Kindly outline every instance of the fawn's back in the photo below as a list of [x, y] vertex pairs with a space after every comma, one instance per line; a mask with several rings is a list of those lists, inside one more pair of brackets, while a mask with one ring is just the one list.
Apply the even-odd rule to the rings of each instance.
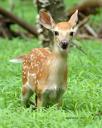
[[54, 55], [46, 48], [37, 48], [33, 50], [32, 51], [32, 52], [26, 56], [25, 57], [23, 63], [23, 84], [27, 84], [25, 83], [29, 81], [31, 85], [32, 90], [39, 88], [38, 85], [40, 85], [40, 88], [44, 86], [42, 85], [43, 83], [45, 86], [45, 83], [47, 79], [50, 72], [49, 71], [51, 65], [51, 61], [53, 60]]

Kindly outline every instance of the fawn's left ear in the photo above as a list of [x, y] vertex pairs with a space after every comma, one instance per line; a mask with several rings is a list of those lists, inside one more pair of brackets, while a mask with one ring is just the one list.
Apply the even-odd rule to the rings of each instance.
[[51, 13], [46, 12], [43, 10], [41, 10], [40, 13], [40, 17], [39, 21], [41, 25], [48, 29], [52, 30], [55, 25], [55, 23], [53, 19], [50, 14]]
[[77, 24], [78, 20], [78, 10], [75, 11], [75, 12], [71, 17], [68, 22], [73, 26], [75, 26]]

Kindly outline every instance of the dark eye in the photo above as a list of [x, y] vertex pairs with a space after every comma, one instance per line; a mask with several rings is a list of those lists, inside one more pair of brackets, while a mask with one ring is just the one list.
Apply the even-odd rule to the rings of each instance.
[[74, 32], [70, 32], [70, 36], [73, 36], [74, 34]]
[[60, 32], [56, 31], [53, 33], [57, 36], [60, 34], [58, 33]]

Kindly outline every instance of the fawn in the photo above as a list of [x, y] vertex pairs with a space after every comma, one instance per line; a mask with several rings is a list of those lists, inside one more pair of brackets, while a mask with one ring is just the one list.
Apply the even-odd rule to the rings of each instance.
[[41, 11], [40, 14], [39, 20], [41, 25], [46, 28], [52, 31], [54, 37], [52, 50], [51, 50], [48, 48], [37, 48], [33, 49], [30, 53], [22, 57], [19, 58], [22, 59], [23, 63], [22, 82], [23, 80], [22, 93], [22, 99], [23, 103], [27, 106], [30, 102], [30, 98], [34, 92], [36, 94], [35, 99], [36, 107], [38, 107], [42, 106], [46, 107], [50, 105], [56, 104], [59, 106], [60, 106], [62, 101], [62, 97], [67, 87], [67, 55], [70, 43], [75, 32], [76, 26], [78, 19], [78, 9], [71, 17], [69, 20], [69, 21], [57, 23], [56, 24], [50, 14], [44, 11]]

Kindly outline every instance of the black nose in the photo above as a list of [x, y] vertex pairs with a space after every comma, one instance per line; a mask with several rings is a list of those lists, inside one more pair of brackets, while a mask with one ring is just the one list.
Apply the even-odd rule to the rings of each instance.
[[68, 41], [64, 40], [62, 41], [61, 42], [61, 46], [64, 50], [65, 49], [68, 47]]

